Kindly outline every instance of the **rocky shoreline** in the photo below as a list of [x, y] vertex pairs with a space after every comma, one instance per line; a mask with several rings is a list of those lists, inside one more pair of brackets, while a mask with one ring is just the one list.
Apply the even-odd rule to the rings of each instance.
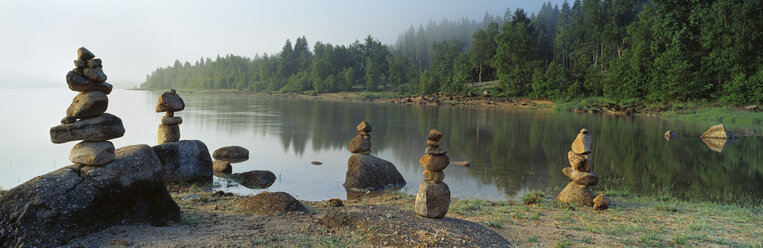
[[252, 214], [238, 204], [248, 196], [214, 193], [210, 186], [170, 184], [169, 191], [181, 209], [182, 215], [180, 222], [169, 222], [166, 226], [136, 225], [119, 225], [72, 240], [66, 247], [110, 246], [115, 247], [315, 247], [523, 247], [531, 246], [550, 247], [594, 246], [599, 247], [634, 246], [741, 246], [758, 244], [763, 241], [763, 230], [755, 225], [763, 220], [762, 207], [745, 207], [683, 202], [675, 199], [634, 197], [622, 192], [611, 192], [613, 205], [606, 211], [597, 211], [590, 208], [580, 208], [558, 203], [551, 197], [542, 197], [532, 204], [527, 205], [516, 201], [497, 202], [473, 199], [453, 199], [451, 209], [443, 219], [429, 219], [416, 216], [413, 207], [416, 196], [394, 192], [371, 198], [366, 197], [356, 200], [298, 201], [305, 207], [305, 211], [294, 211], [275, 214]]

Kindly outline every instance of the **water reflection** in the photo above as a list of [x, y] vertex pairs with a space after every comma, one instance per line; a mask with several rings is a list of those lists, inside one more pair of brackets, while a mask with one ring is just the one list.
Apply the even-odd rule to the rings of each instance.
[[[354, 137], [356, 124], [365, 119], [374, 125], [372, 155], [393, 162], [407, 182], [420, 182], [422, 169], [417, 161], [426, 149], [426, 136], [429, 129], [435, 128], [446, 134], [440, 143], [452, 161], [470, 161], [472, 167], [448, 166], [445, 180], [456, 198], [475, 197], [498, 200], [522, 195], [534, 189], [560, 190], [568, 181], [560, 170], [568, 165], [566, 154], [578, 131], [584, 127], [591, 131], [594, 146], [591, 158], [601, 183], [591, 189], [597, 192], [604, 189], [626, 189], [631, 192], [648, 194], [665, 190], [684, 198], [723, 201], [739, 195], [760, 200], [763, 195], [763, 137], [742, 137], [732, 143], [724, 143], [720, 152], [713, 151], [697, 137], [709, 127], [718, 123], [671, 121], [648, 118], [564, 113], [369, 103], [321, 101], [271, 97], [221, 94], [181, 93], [187, 108], [178, 114], [184, 121], [181, 140], [199, 139], [205, 142], [210, 151], [229, 145], [240, 145], [250, 150], [250, 160], [232, 165], [234, 174], [254, 170], [271, 170], [277, 178], [268, 191], [286, 191], [300, 199], [317, 200], [348, 197], [343, 184], [349, 155], [347, 144]], [[35, 118], [0, 122], [0, 185], [7, 189], [39, 175], [70, 164], [67, 158], [73, 143], [61, 145], [50, 144], [48, 129], [57, 124], [74, 95], [63, 88], [52, 90], [0, 90], [0, 109], [8, 116], [27, 116], [26, 110], [35, 108]], [[134, 144], [155, 144], [160, 115], [154, 112], [158, 92], [114, 90], [110, 96], [109, 112], [122, 118], [126, 129], [125, 136], [113, 141], [118, 147]], [[214, 182], [227, 191], [242, 194], [255, 194], [259, 192], [216, 177]], [[763, 133], [763, 126], [725, 126], [740, 136]], [[15, 108], [31, 94], [46, 101], [32, 101], [28, 108]], [[664, 138], [665, 129], [682, 135], [668, 142]], [[415, 185], [402, 188], [403, 192], [415, 194]], [[322, 161], [322, 166], [313, 166], [309, 161]], [[33, 151], [44, 151], [28, 157]]]
[[[472, 162], [472, 170], [460, 170], [445, 180], [456, 182], [454, 192], [470, 192], [455, 197], [478, 196], [495, 199], [519, 195], [529, 190], [562, 187], [566, 181], [558, 170], [566, 166], [566, 152], [577, 131], [583, 127], [592, 131], [594, 143], [592, 159], [605, 186], [640, 193], [668, 190], [683, 197], [722, 201], [732, 193], [746, 193], [759, 200], [763, 195], [761, 175], [763, 171], [763, 153], [759, 153], [763, 140], [758, 137], [748, 137], [728, 147], [723, 153], [710, 152], [696, 139], [680, 139], [665, 143], [662, 131], [670, 129], [687, 134], [700, 134], [709, 124], [693, 123], [634, 117], [465, 108], [378, 104], [379, 103], [321, 101], [257, 96], [226, 96], [195, 94], [186, 97], [197, 109], [189, 119], [204, 122], [215, 120], [217, 128], [233, 135], [238, 131], [251, 130], [277, 135], [282, 149], [298, 155], [328, 153], [344, 157], [348, 156], [347, 143], [355, 134], [355, 124], [362, 120], [374, 123], [374, 153], [394, 163], [408, 181], [420, 181], [421, 168], [416, 162], [427, 146], [423, 141], [429, 129], [436, 128], [447, 134], [441, 143], [454, 161], [463, 160]], [[606, 183], [608, 177], [618, 183]], [[745, 133], [759, 130], [744, 129]], [[403, 189], [410, 193], [416, 189]]]

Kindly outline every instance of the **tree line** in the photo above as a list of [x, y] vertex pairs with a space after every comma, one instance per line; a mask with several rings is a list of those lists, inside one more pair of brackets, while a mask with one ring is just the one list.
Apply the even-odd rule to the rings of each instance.
[[370, 35], [349, 45], [334, 45], [318, 41], [310, 48], [305, 37], [286, 41], [280, 53], [257, 55], [252, 58], [230, 55], [214, 58], [202, 58], [194, 63], [175, 61], [174, 65], [157, 69], [148, 76], [140, 88], [234, 89], [264, 92], [331, 92], [353, 90], [392, 90], [407, 94], [462, 94], [472, 91], [474, 82], [497, 81], [491, 92], [504, 96], [559, 100], [598, 96], [619, 100], [637, 99], [650, 102], [715, 101], [736, 105], [763, 102], [763, 64], [761, 60], [763, 41], [762, 0], [679, 1], [675, 0], [576, 0], [557, 7], [545, 2], [539, 11], [528, 15], [523, 9], [507, 10], [502, 17], [487, 15], [479, 22], [467, 19], [452, 21], [430, 22], [402, 33], [394, 46], [383, 44]]

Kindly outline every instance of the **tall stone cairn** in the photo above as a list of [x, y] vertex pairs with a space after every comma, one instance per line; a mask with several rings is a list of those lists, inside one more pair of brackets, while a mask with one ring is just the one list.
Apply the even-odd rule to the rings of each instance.
[[370, 133], [372, 130], [371, 124], [364, 120], [356, 126], [356, 131], [357, 135], [350, 141], [349, 145], [349, 149], [351, 153], [361, 153], [366, 155], [370, 154], [371, 150], [371, 138]]
[[165, 114], [161, 119], [161, 123], [158, 127], [158, 132], [157, 141], [159, 145], [167, 143], [176, 142], [180, 140], [180, 133], [179, 126], [182, 122], [182, 118], [174, 116], [174, 112], [182, 111], [185, 106], [184, 102], [173, 88], [169, 92], [165, 92], [159, 97], [157, 106], [155, 111], [158, 113], [165, 112]]
[[113, 143], [107, 140], [123, 137], [125, 130], [120, 118], [105, 112], [108, 106], [108, 95], [112, 90], [113, 86], [105, 82], [107, 78], [102, 69], [102, 61], [87, 49], [82, 47], [77, 50], [78, 59], [74, 61], [75, 68], [67, 73], [66, 80], [70, 90], [80, 92], [73, 100], [66, 112], [66, 116], [61, 121], [61, 125], [55, 126], [50, 129], [50, 136], [53, 143], [58, 144], [78, 140], [82, 140], [72, 148], [69, 158], [71, 162], [86, 166], [99, 166], [107, 164], [115, 159], [115, 149]]
[[599, 182], [597, 175], [591, 172], [592, 168], [590, 158], [592, 140], [588, 130], [584, 128], [582, 128], [571, 146], [571, 151], [568, 152], [568, 159], [571, 166], [563, 168], [562, 173], [572, 180], [557, 196], [557, 201], [564, 203], [574, 203], [586, 206], [593, 206], [595, 194], [588, 188], [595, 185]]
[[439, 142], [443, 134], [435, 129], [431, 129], [428, 135], [427, 148], [424, 155], [420, 158], [419, 163], [424, 168], [423, 175], [424, 179], [420, 185], [417, 194], [414, 208], [416, 213], [422, 217], [439, 219], [444, 217], [449, 208], [450, 198], [450, 192], [448, 186], [443, 182], [444, 176], [443, 170], [447, 167], [450, 162], [446, 154], [447, 152], [439, 147]]

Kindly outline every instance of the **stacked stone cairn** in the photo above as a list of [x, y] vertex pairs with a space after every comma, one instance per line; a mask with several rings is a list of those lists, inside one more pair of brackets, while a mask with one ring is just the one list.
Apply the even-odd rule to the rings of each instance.
[[439, 219], [444, 217], [448, 210], [450, 201], [450, 194], [449, 187], [443, 182], [444, 176], [443, 170], [448, 166], [450, 162], [445, 150], [439, 147], [439, 142], [443, 134], [435, 129], [431, 129], [428, 135], [427, 148], [424, 155], [419, 160], [420, 165], [424, 167], [423, 175], [424, 179], [421, 183], [418, 190], [415, 202], [415, 212], [422, 217]]
[[361, 153], [366, 155], [370, 154], [371, 150], [371, 138], [370, 133], [372, 130], [372, 126], [367, 121], [363, 120], [362, 122], [357, 125], [356, 130], [357, 135], [350, 141], [349, 145], [349, 149], [351, 153]]
[[86, 48], [82, 47], [77, 50], [78, 58], [74, 63], [76, 68], [66, 74], [66, 80], [70, 90], [80, 92], [73, 100], [66, 112], [66, 116], [61, 121], [61, 125], [55, 126], [50, 129], [51, 141], [56, 144], [77, 140], [83, 140], [72, 148], [69, 159], [74, 163], [87, 166], [99, 166], [107, 164], [115, 159], [115, 149], [113, 143], [107, 140], [123, 137], [125, 130], [120, 118], [105, 112], [108, 106], [108, 95], [112, 90], [113, 86], [105, 82], [107, 78], [102, 69], [102, 61]]
[[157, 106], [155, 111], [158, 113], [165, 112], [165, 114], [161, 119], [161, 123], [158, 127], [158, 132], [157, 141], [159, 145], [167, 143], [176, 142], [180, 140], [180, 133], [179, 126], [182, 122], [182, 117], [174, 117], [174, 112], [182, 111], [185, 106], [184, 101], [177, 95], [175, 90], [173, 88], [168, 92], [164, 92], [159, 98]]
[[[592, 168], [590, 158], [592, 140], [588, 130], [584, 128], [582, 128], [571, 146], [571, 151], [568, 152], [568, 159], [571, 167], [565, 167], [562, 171], [566, 176], [572, 180], [557, 196], [558, 201], [564, 203], [574, 203], [586, 206], [593, 206], [595, 194], [588, 188], [597, 184], [598, 180], [597, 175], [591, 172]], [[597, 209], [606, 209], [606, 206], [598, 206]]]

